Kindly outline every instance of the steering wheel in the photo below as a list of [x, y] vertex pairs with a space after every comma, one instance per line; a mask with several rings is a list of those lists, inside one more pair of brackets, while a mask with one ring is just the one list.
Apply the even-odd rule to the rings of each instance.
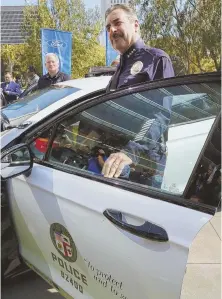
[[88, 161], [87, 158], [80, 154], [76, 153], [73, 149], [66, 147], [56, 147], [52, 149], [51, 153], [51, 157], [52, 157], [57, 161], [61, 163], [65, 164], [82, 169], [83, 167], [88, 165]]

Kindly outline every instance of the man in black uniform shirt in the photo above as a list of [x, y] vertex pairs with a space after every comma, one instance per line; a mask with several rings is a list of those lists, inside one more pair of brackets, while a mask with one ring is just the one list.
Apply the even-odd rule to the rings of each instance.
[[50, 85], [65, 81], [69, 80], [72, 78], [70, 76], [64, 73], [59, 71], [59, 59], [56, 54], [52, 53], [48, 53], [45, 57], [45, 65], [48, 72], [46, 75], [41, 76], [38, 82], [38, 88], [41, 89], [50, 86]]
[[[112, 6], [107, 10], [105, 15], [106, 21], [106, 27], [111, 44], [120, 54], [120, 62], [115, 73], [111, 79], [107, 87], [107, 92], [113, 91], [119, 88], [139, 83], [170, 77], [174, 77], [174, 72], [171, 60], [167, 54], [162, 50], [146, 46], [140, 36], [140, 30], [137, 16], [131, 8], [125, 5], [118, 4]], [[166, 159], [165, 151], [161, 147], [165, 148], [165, 141], [160, 141], [163, 137], [164, 133], [161, 124], [167, 127], [170, 121], [171, 107], [171, 100], [169, 99], [169, 104], [165, 103], [169, 108], [169, 112], [166, 117], [160, 113], [153, 115], [152, 119], [156, 119], [156, 124], [159, 123], [159, 126], [152, 126], [147, 133], [147, 138], [158, 141], [154, 147], [153, 143], [142, 145], [138, 142], [130, 141], [125, 149], [129, 153], [120, 152], [112, 154], [105, 162], [102, 172], [105, 177], [119, 177], [131, 163], [137, 164], [137, 157], [144, 153], [152, 159], [151, 157], [155, 157], [155, 162], [165, 165]], [[152, 186], [160, 185], [154, 181]]]

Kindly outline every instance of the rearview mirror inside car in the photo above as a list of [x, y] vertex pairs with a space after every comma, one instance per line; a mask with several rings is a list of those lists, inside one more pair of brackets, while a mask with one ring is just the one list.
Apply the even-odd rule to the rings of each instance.
[[14, 146], [2, 153], [1, 162], [1, 175], [2, 179], [6, 179], [14, 177], [27, 172], [31, 169], [33, 164], [33, 160], [30, 149], [29, 148], [26, 144], [20, 144], [15, 146]]

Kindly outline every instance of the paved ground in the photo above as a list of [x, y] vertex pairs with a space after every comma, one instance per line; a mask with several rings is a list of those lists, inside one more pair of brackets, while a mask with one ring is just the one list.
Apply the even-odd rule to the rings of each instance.
[[188, 259], [187, 269], [184, 280], [181, 299], [221, 299], [221, 247], [222, 243], [221, 226], [221, 212], [218, 212], [212, 219], [208, 224], [204, 226], [195, 239], [191, 247], [190, 253]]
[[65, 299], [54, 289], [49, 285], [41, 278], [31, 271], [27, 272], [29, 273], [23, 274], [14, 278], [3, 287], [3, 285], [1, 289], [1, 299]]

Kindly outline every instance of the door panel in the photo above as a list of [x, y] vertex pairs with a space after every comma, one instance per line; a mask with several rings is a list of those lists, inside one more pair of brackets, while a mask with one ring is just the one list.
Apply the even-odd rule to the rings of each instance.
[[[30, 177], [20, 176], [9, 181], [10, 199], [18, 235], [20, 239], [20, 251], [26, 260], [73, 298], [120, 299], [179, 299], [190, 246], [197, 233], [210, 220], [211, 215], [197, 210], [207, 211], [211, 210], [196, 192], [196, 179], [190, 198], [196, 198], [184, 200], [181, 194], [186, 190], [197, 161], [220, 109], [218, 100], [219, 96], [211, 83], [196, 83], [192, 78], [192, 84], [166, 87], [160, 83], [156, 89], [146, 91], [145, 86], [113, 94], [95, 101], [77, 113], [74, 105], [68, 117], [60, 117], [57, 123], [50, 124], [53, 134], [49, 127], [40, 129], [42, 134], [37, 142], [32, 142], [31, 147], [39, 164], [35, 163]], [[125, 166], [118, 180], [102, 178], [102, 167], [112, 152], [122, 152], [132, 159], [133, 163]], [[110, 221], [103, 213], [111, 209], [122, 221], [138, 230], [141, 225], [145, 226], [148, 234], [154, 227], [166, 231], [169, 241], [161, 242], [145, 238]], [[163, 200], [171, 198], [171, 203]]]
[[[21, 253], [28, 261], [36, 267], [58, 285], [75, 298], [152, 298], [159, 299], [166, 298], [173, 299], [179, 298], [187, 260], [189, 247], [196, 234], [211, 217], [210, 215], [183, 207], [134, 193], [77, 176], [35, 164], [31, 176], [27, 178], [23, 176], [13, 179], [10, 183], [10, 189], [13, 211], [18, 235], [21, 241], [20, 245]], [[112, 224], [102, 213], [107, 209], [121, 211], [127, 222], [133, 224], [140, 224], [144, 221], [148, 221], [165, 229], [169, 237], [169, 241], [163, 243], [149, 240], [136, 236]], [[58, 223], [66, 228], [74, 241], [77, 252], [77, 260], [73, 262], [66, 261], [53, 244], [50, 234], [50, 226], [54, 223]], [[49, 267], [50, 273], [42, 267], [42, 258], [39, 254], [39, 249]], [[19, 223], [23, 218], [27, 226], [26, 237]], [[25, 237], [34, 238], [35, 242], [31, 247], [27, 246], [27, 242]], [[70, 282], [66, 281], [66, 275], [78, 284], [78, 291]], [[18, 193], [19, 188], [22, 192]]]

